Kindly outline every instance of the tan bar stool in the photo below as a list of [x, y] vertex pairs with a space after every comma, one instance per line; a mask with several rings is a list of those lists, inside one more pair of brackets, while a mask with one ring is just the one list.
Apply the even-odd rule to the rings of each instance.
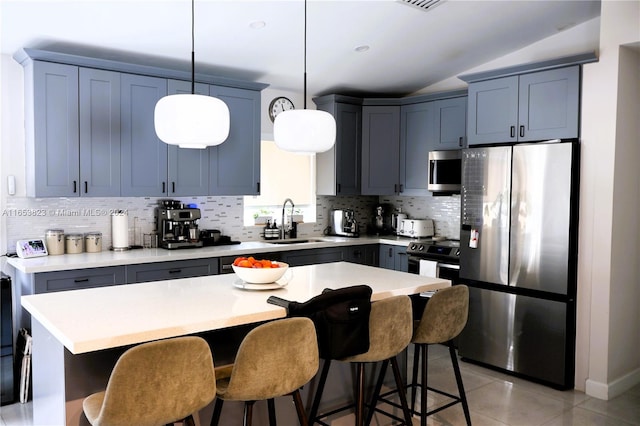
[[[412, 332], [412, 316], [411, 301], [408, 296], [395, 296], [372, 303], [369, 321], [369, 350], [363, 353], [343, 358], [339, 361], [356, 363], [356, 371], [355, 426], [370, 424], [375, 410], [402, 422], [407, 425], [411, 425], [411, 413], [408, 406], [405, 393], [405, 388], [396, 358], [410, 343]], [[390, 362], [391, 364], [402, 407], [403, 415], [401, 419], [384, 411], [376, 409], [376, 404], [384, 378], [385, 372]], [[383, 362], [366, 418], [365, 420], [364, 385], [364, 368], [366, 363], [376, 363]], [[320, 419], [354, 406], [351, 405], [317, 415], [318, 405], [322, 395], [323, 383], [319, 383], [310, 416], [310, 423], [323, 423]], [[328, 369], [328, 364], [331, 360], [327, 359], [324, 366]]]
[[233, 366], [216, 369], [217, 385], [217, 398], [211, 422], [212, 426], [218, 424], [224, 401], [245, 401], [243, 425], [252, 425], [252, 409], [255, 402], [261, 400], [268, 400], [270, 425], [275, 425], [275, 410], [273, 398], [292, 394], [301, 426], [308, 425], [299, 389], [313, 378], [318, 369], [319, 361], [316, 332], [312, 321], [307, 318], [288, 318], [265, 323], [250, 331], [243, 340], [239, 348]]
[[188, 336], [151, 342], [132, 347], [120, 356], [111, 374], [105, 391], [93, 394], [83, 400], [83, 410], [90, 423], [95, 426], [136, 425], [160, 425], [169, 424], [186, 419], [185, 423], [194, 424], [192, 415], [210, 403], [215, 398], [216, 386], [213, 361], [210, 348], [206, 341], [199, 337]]
[[[430, 298], [425, 307], [421, 318], [413, 336], [412, 341], [415, 345], [412, 381], [412, 410], [415, 405], [416, 387], [421, 387], [421, 403], [420, 412], [415, 412], [421, 416], [421, 425], [425, 426], [427, 422], [427, 417], [458, 403], [462, 404], [467, 425], [471, 425], [470, 414], [455, 349], [452, 340], [459, 335], [467, 323], [469, 304], [469, 293], [467, 285], [454, 285], [454, 286], [439, 290]], [[427, 386], [428, 358], [428, 346], [432, 344], [443, 344], [448, 346], [458, 389], [459, 397], [431, 387]], [[427, 409], [427, 389], [453, 399], [453, 401], [429, 411]], [[418, 369], [420, 354], [422, 354], [421, 373], [421, 381], [417, 381]]]

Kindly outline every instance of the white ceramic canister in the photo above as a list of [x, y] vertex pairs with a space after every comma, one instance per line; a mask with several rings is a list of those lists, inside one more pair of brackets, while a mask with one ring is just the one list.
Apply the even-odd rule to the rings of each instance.
[[50, 229], [45, 231], [45, 244], [49, 255], [63, 255], [65, 252], [65, 238], [64, 231], [60, 229]]
[[89, 253], [102, 252], [102, 232], [91, 232], [86, 234], [85, 235], [84, 240], [85, 246], [85, 251]]
[[65, 246], [67, 254], [76, 254], [84, 252], [84, 236], [81, 234], [69, 234], [65, 236]]

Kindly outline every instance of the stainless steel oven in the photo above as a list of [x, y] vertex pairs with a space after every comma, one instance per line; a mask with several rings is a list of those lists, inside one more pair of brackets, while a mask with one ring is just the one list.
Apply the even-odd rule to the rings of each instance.
[[408, 262], [408, 272], [416, 274], [428, 275], [451, 280], [453, 284], [459, 283], [459, 261], [460, 249], [458, 240], [449, 240], [439, 241], [425, 240], [423, 241], [419, 240], [410, 242], [407, 248]]

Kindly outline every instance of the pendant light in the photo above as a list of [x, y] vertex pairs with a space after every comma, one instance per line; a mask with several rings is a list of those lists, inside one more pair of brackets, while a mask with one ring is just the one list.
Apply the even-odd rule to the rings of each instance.
[[277, 115], [274, 122], [274, 142], [281, 149], [302, 154], [313, 154], [327, 151], [333, 147], [336, 137], [336, 122], [332, 115], [324, 111], [306, 109], [307, 97], [306, 45], [307, 41], [307, 0], [304, 4], [304, 110], [287, 110]]
[[209, 146], [219, 145], [227, 139], [230, 127], [230, 115], [228, 107], [223, 101], [215, 97], [195, 94], [195, 88], [194, 17], [194, 0], [192, 0], [191, 35], [192, 41], [191, 64], [191, 94], [175, 94], [163, 97], [156, 104], [154, 115], [154, 123], [157, 136], [165, 143], [171, 145], [177, 145], [182, 148], [196, 148], [203, 149]]

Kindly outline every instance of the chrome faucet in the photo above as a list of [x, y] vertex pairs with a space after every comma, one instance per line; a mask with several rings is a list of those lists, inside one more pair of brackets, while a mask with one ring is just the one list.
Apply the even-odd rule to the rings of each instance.
[[293, 217], [294, 208], [294, 204], [292, 200], [288, 198], [284, 200], [282, 211], [282, 216], [280, 233], [280, 237], [281, 239], [285, 239], [286, 235], [285, 224], [285, 208], [288, 201], [291, 205], [291, 217]]

